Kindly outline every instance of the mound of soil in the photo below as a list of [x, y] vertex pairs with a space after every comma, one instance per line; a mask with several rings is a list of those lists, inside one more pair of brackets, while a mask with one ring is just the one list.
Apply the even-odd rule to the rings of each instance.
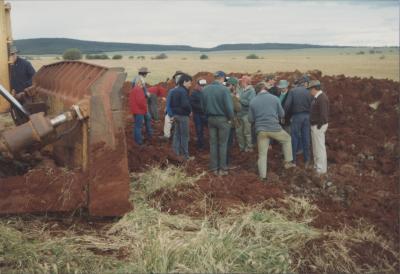
[[[321, 210], [313, 224], [317, 227], [337, 228], [346, 224], [353, 224], [362, 218], [377, 226], [378, 230], [395, 244], [399, 242], [399, 204], [400, 198], [398, 186], [399, 174], [398, 114], [399, 90], [399, 83], [391, 80], [363, 79], [356, 77], [349, 78], [342, 75], [336, 76], [322, 76], [321, 71], [309, 71], [310, 78], [320, 80], [324, 91], [329, 96], [331, 109], [329, 126], [327, 134], [328, 172], [327, 176], [319, 177], [312, 170], [303, 168], [300, 154], [300, 166], [291, 170], [284, 170], [282, 166], [282, 156], [279, 144], [274, 145], [268, 157], [268, 183], [260, 181], [257, 176], [257, 151], [250, 153], [241, 153], [235, 143], [231, 152], [233, 168], [228, 176], [218, 177], [208, 173], [197, 182], [194, 187], [181, 187], [175, 191], [161, 190], [152, 197], [160, 204], [163, 210], [176, 214], [181, 213], [197, 216], [206, 215], [211, 207], [223, 213], [235, 206], [259, 203], [272, 198], [278, 200], [286, 195], [304, 196], [315, 202]], [[127, 117], [127, 135], [129, 155], [129, 167], [132, 172], [142, 171], [153, 165], [183, 164], [189, 174], [198, 174], [208, 170], [209, 155], [208, 151], [197, 151], [195, 147], [195, 132], [191, 121], [191, 131], [190, 154], [196, 157], [194, 161], [184, 162], [173, 154], [170, 143], [158, 141], [155, 137], [140, 147], [136, 146], [132, 140], [132, 119]], [[303, 74], [298, 71], [277, 73], [278, 78], [292, 81]], [[194, 80], [202, 78], [212, 82], [212, 73], [201, 72], [193, 76]], [[154, 136], [162, 135], [163, 121], [153, 124]], [[253, 84], [265, 78], [264, 74], [251, 75]], [[163, 107], [160, 107], [160, 117], [163, 117]], [[240, 73], [229, 74], [241, 78]], [[165, 102], [160, 100], [161, 106]]]

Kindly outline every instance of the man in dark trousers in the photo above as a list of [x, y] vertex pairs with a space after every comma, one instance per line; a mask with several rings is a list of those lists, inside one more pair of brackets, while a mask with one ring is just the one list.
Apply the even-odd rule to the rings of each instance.
[[[25, 89], [32, 85], [32, 79], [35, 73], [34, 69], [30, 62], [22, 58], [17, 55], [18, 51], [15, 46], [11, 46], [10, 53], [10, 63], [11, 61], [10, 72], [11, 92], [15, 97], [18, 101], [23, 102], [24, 94]], [[18, 125], [26, 122], [23, 115], [16, 109], [12, 108], [11, 110], [11, 114], [16, 124]]]
[[189, 90], [191, 86], [192, 82], [192, 77], [186, 74], [182, 74], [178, 81], [178, 87], [172, 90], [170, 96], [170, 107], [173, 114], [175, 126], [173, 141], [173, 149], [175, 153], [179, 156], [183, 156], [185, 160], [191, 160], [195, 157], [190, 157], [188, 148], [189, 138], [189, 116], [191, 112], [191, 108], [189, 96]]
[[321, 89], [321, 84], [319, 80], [314, 80], [309, 83], [308, 88], [311, 94], [314, 98], [311, 104], [310, 120], [311, 126], [311, 135], [312, 145], [314, 160], [314, 167], [317, 173], [321, 175], [327, 173], [327, 157], [325, 143], [325, 134], [327, 130], [328, 126], [329, 105], [329, 101], [327, 96]]
[[205, 113], [208, 117], [208, 123], [210, 139], [210, 170], [214, 172], [217, 175], [223, 176], [228, 174], [226, 159], [227, 161], [227, 146], [231, 124], [234, 116], [233, 105], [229, 89], [223, 85], [226, 74], [222, 71], [217, 71], [214, 75], [215, 81], [203, 89], [203, 99], [202, 103]]
[[201, 103], [203, 94], [202, 95], [202, 90], [207, 83], [208, 82], [204, 79], [199, 79], [196, 84], [195, 88], [194, 88], [190, 97], [190, 101], [192, 108], [194, 125], [195, 125], [197, 140], [196, 147], [200, 150], [204, 149], [204, 129], [207, 125], [207, 118], [203, 111]]
[[290, 90], [287, 96], [286, 101], [284, 105], [284, 109], [285, 113], [292, 113], [291, 126], [292, 152], [293, 156], [293, 160], [296, 165], [296, 154], [300, 147], [302, 147], [305, 164], [306, 168], [309, 166], [310, 156], [309, 147], [310, 149], [310, 109], [311, 105], [312, 97], [306, 87], [308, 85], [309, 79], [308, 77], [304, 75], [296, 82], [297, 86]]

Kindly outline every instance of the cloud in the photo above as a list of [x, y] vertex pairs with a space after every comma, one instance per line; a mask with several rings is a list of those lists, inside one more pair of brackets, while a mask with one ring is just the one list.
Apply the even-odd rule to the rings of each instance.
[[270, 42], [293, 43], [309, 43], [327, 45], [366, 45], [370, 46], [399, 45], [399, 24], [398, 9], [393, 9], [394, 1], [265, 1], [258, 0], [186, 1], [29, 1], [14, 1], [12, 3], [12, 24], [15, 39], [44, 37], [64, 37], [88, 40], [140, 43], [169, 44], [180, 44], [204, 47], [209, 47], [227, 43], [261, 43]]

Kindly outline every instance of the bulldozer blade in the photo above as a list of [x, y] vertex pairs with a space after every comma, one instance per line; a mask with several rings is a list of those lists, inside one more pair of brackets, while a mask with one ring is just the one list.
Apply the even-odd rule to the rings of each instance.
[[[35, 74], [31, 91], [43, 103], [47, 106], [47, 112], [48, 116], [54, 116], [67, 110], [77, 104], [87, 106], [88, 119], [82, 121], [76, 126], [77, 121], [71, 121], [57, 128], [60, 138], [51, 145], [51, 151], [57, 165], [66, 167], [70, 170], [79, 170], [79, 180], [71, 180], [67, 198], [63, 190], [66, 187], [61, 184], [57, 187], [43, 179], [43, 185], [31, 184], [17, 184], [4, 186], [0, 180], [0, 214], [40, 212], [68, 212], [83, 208], [87, 209], [91, 216], [120, 216], [132, 209], [129, 199], [130, 190], [126, 143], [124, 129], [124, 115], [122, 102], [123, 98], [122, 89], [126, 76], [123, 68], [109, 68], [76, 61], [64, 61], [44, 66]], [[54, 203], [50, 206], [45, 204], [53, 198], [64, 201], [61, 203]], [[23, 206], [24, 199], [29, 202], [29, 206]], [[38, 188], [42, 189], [38, 196]]]

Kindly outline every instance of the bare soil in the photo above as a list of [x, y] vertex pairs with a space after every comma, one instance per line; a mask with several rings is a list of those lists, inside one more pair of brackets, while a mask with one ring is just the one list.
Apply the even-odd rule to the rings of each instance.
[[[281, 153], [279, 144], [274, 144], [268, 156], [268, 182], [260, 181], [257, 175], [257, 151], [242, 154], [235, 143], [231, 155], [233, 169], [229, 172], [228, 176], [221, 177], [207, 173], [192, 186], [182, 186], [175, 190], [159, 190], [152, 198], [163, 210], [172, 214], [184, 214], [199, 217], [216, 211], [224, 215], [229, 209], [243, 205], [252, 205], [261, 203], [266, 207], [274, 207], [281, 206], [280, 199], [288, 195], [306, 197], [318, 205], [320, 212], [312, 224], [317, 228], [337, 229], [346, 225], [354, 225], [361, 219], [365, 219], [376, 227], [381, 234], [398, 248], [400, 240], [399, 211], [400, 207], [399, 182], [400, 171], [399, 166], [399, 83], [391, 80], [380, 80], [354, 77], [350, 78], [342, 76], [322, 76], [320, 71], [312, 71], [311, 77], [320, 79], [330, 100], [330, 120], [327, 134], [328, 174], [321, 178], [310, 169], [305, 169], [300, 158], [300, 164], [295, 169], [283, 170]], [[81, 206], [84, 199], [83, 181], [87, 179], [79, 172], [67, 171], [45, 161], [37, 163], [29, 159], [21, 162], [2, 161], [0, 171], [0, 208], [21, 208], [22, 212], [30, 207], [36, 212], [46, 212], [61, 204], [65, 210], [70, 211]], [[138, 147], [132, 140], [132, 118], [128, 111], [126, 118], [126, 130], [128, 153], [128, 161], [130, 172], [142, 172], [155, 165], [165, 167], [170, 164], [183, 165], [189, 174], [199, 174], [208, 171], [209, 154], [207, 149], [199, 152], [195, 147], [195, 131], [191, 121], [190, 154], [196, 157], [194, 161], [185, 162], [171, 151], [171, 143], [159, 140], [157, 136], [162, 135], [163, 120], [153, 123], [154, 135], [151, 140], [145, 140], [145, 145]], [[13, 193], [13, 189], [25, 189], [36, 195], [43, 195], [43, 205], [31, 204], [25, 200], [14, 201], [10, 196], [4, 198], [1, 193]], [[360, 251], [355, 250], [363, 261], [380, 251], [371, 246], [366, 247], [360, 244]], [[278, 73], [278, 78], [292, 80], [301, 73], [296, 71], [289, 73]], [[213, 74], [206, 72], [195, 74], [194, 79], [204, 78], [211, 82]], [[105, 175], [113, 163], [111, 154], [103, 166]], [[70, 194], [69, 199], [60, 198], [68, 181]], [[253, 75], [253, 83], [260, 81], [265, 75]], [[170, 88], [175, 85], [171, 82], [161, 84]], [[46, 190], [60, 195], [46, 196]], [[126, 94], [130, 91], [128, 82], [124, 88]], [[165, 117], [161, 106], [160, 117]], [[368, 253], [366, 248], [377, 252]], [[237, 78], [243, 74], [233, 73]], [[165, 103], [160, 98], [160, 105]], [[313, 246], [319, 243], [308, 243]]]

